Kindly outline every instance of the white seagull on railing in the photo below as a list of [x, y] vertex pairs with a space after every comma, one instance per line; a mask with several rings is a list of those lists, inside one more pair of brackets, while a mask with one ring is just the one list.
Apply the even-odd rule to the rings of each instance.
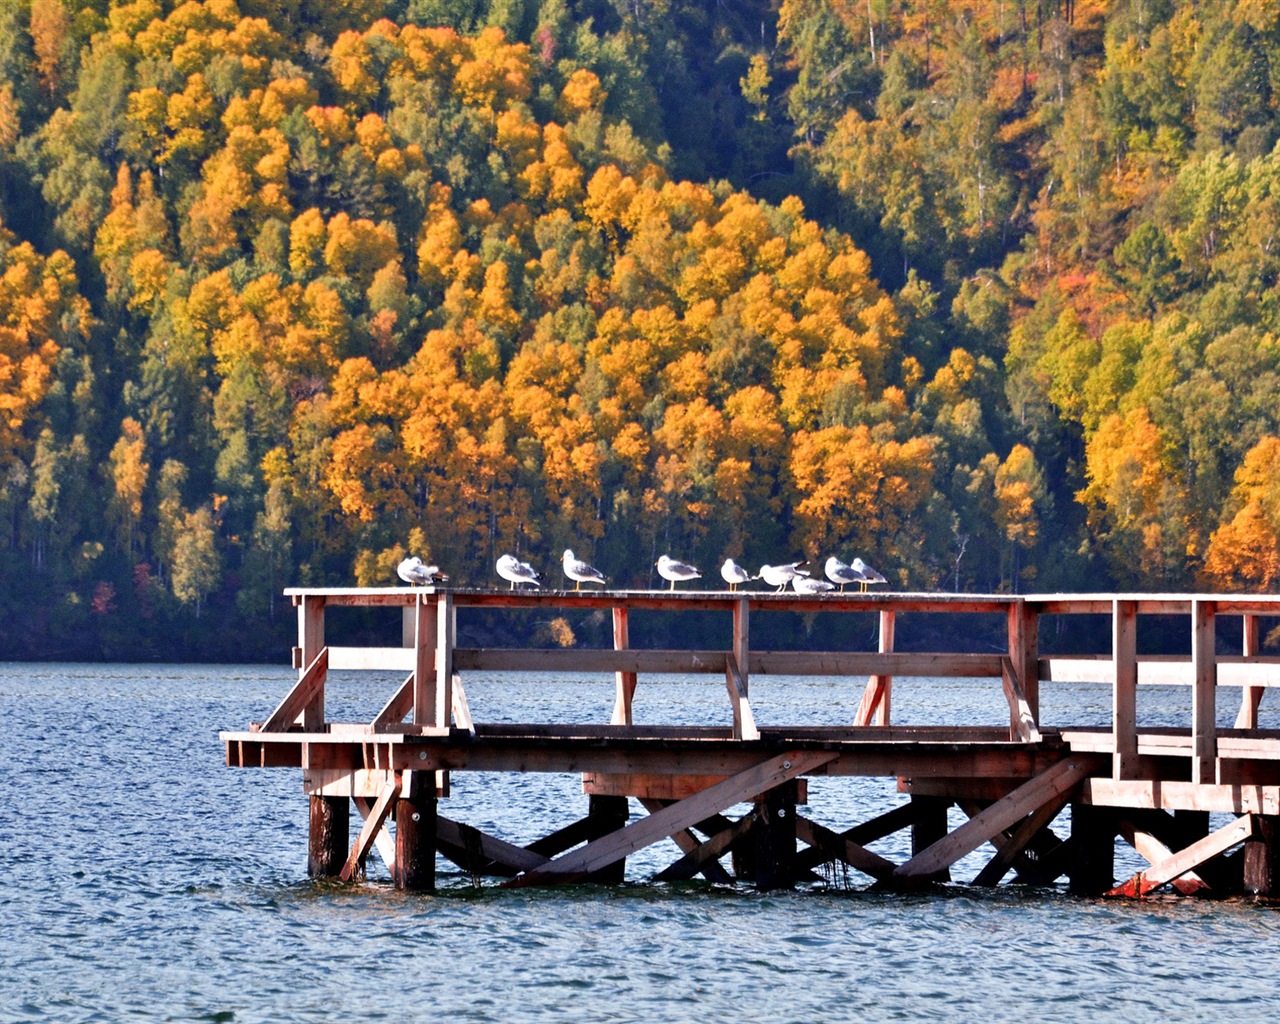
[[727, 558], [720, 570], [721, 576], [729, 586], [730, 591], [735, 591], [738, 586], [758, 578], [736, 564], [732, 558]]
[[851, 566], [844, 563], [834, 555], [826, 561], [824, 569], [827, 579], [840, 586], [842, 592], [846, 584], [856, 583], [861, 584], [866, 582], [866, 577]]
[[607, 583], [607, 579], [601, 572], [585, 562], [576, 558], [571, 550], [565, 549], [562, 560], [564, 574], [575, 581], [575, 590], [579, 590], [582, 582], [595, 582], [603, 585]]
[[504, 554], [497, 559], [496, 570], [499, 576], [511, 583], [511, 589], [515, 589], [517, 583], [529, 583], [539, 587], [543, 577], [528, 563], [519, 561], [514, 555]]
[[805, 564], [804, 560], [777, 566], [766, 564], [761, 566], [758, 576], [768, 584], [777, 588], [777, 592], [781, 592], [787, 584], [797, 577], [807, 577], [811, 574], [800, 567]]
[[791, 581], [795, 591], [800, 594], [807, 595], [814, 595], [835, 590], [835, 584], [822, 579], [815, 579], [805, 576], [796, 576]]
[[697, 568], [687, 563], [676, 560], [663, 553], [655, 564], [660, 576], [670, 582], [670, 589], [674, 590], [676, 582], [701, 578], [702, 574]]
[[438, 566], [425, 564], [419, 556], [411, 556], [402, 560], [397, 567], [397, 574], [401, 580], [412, 585], [430, 585], [447, 580], [448, 576], [439, 571]]
[[868, 565], [860, 558], [854, 558], [849, 567], [863, 576], [863, 580], [861, 584], [861, 589], [865, 592], [870, 584], [882, 584], [887, 582], [886, 578]]

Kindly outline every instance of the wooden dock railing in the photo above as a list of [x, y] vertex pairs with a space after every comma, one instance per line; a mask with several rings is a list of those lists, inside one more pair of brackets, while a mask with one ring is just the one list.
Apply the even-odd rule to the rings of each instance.
[[[1041, 879], [1067, 869], [1078, 891], [1103, 891], [1111, 885], [1109, 846], [1119, 834], [1151, 861], [1151, 869], [1119, 890], [1142, 893], [1166, 882], [1191, 890], [1208, 884], [1193, 871], [1244, 842], [1245, 885], [1253, 891], [1280, 892], [1280, 731], [1259, 729], [1261, 695], [1280, 682], [1280, 658], [1261, 655], [1262, 618], [1280, 615], [1280, 597], [1217, 595], [1062, 595], [830, 594], [811, 597], [786, 593], [449, 590], [400, 588], [300, 588], [286, 591], [298, 610], [297, 683], [265, 720], [243, 733], [224, 733], [229, 763], [242, 766], [301, 765], [312, 802], [312, 873], [353, 873], [376, 844], [400, 885], [431, 884], [435, 851], [480, 872], [492, 869], [533, 882], [553, 877], [616, 877], [626, 853], [670, 834], [686, 856], [661, 876], [724, 878], [716, 858], [754, 841], [757, 882], [787, 884], [821, 859], [839, 859], [887, 885], [945, 877], [954, 861], [988, 842], [998, 851], [975, 881], [991, 885], [1010, 869]], [[524, 849], [437, 816], [435, 799], [448, 794], [448, 772], [464, 770], [581, 771], [592, 804], [588, 818]], [[497, 725], [472, 720], [465, 677], [479, 671], [613, 674], [615, 694], [608, 723]], [[612, 647], [535, 649], [459, 647], [458, 612], [534, 611], [609, 613]], [[893, 721], [894, 678], [990, 678], [1008, 703], [1007, 726], [965, 722], [929, 726]], [[793, 813], [811, 775], [895, 775], [910, 805], [840, 835]], [[750, 682], [763, 674], [852, 678], [847, 726], [760, 725], [751, 705]], [[731, 726], [636, 726], [632, 711], [642, 676], [701, 673], [722, 680]], [[872, 614], [879, 628], [875, 650], [768, 651], [752, 644], [751, 623], [774, 613]], [[377, 714], [368, 722], [329, 722], [324, 705], [327, 675], [340, 670], [374, 670], [405, 675]], [[632, 647], [631, 616], [636, 612], [723, 612], [723, 634], [710, 625], [704, 649], [655, 650]], [[909, 623], [917, 615], [960, 616], [952, 636], [965, 638], [964, 615], [1002, 616], [1005, 642], [994, 651], [916, 650]], [[1103, 684], [1112, 689], [1111, 727], [1041, 719], [1040, 688], [1062, 682]], [[326, 612], [336, 608], [386, 608], [401, 619], [400, 646], [329, 645]], [[1042, 621], [1082, 614], [1109, 619], [1109, 649], [1067, 656], [1041, 652]], [[1184, 725], [1140, 726], [1139, 690], [1150, 683], [1189, 685], [1190, 717]], [[1188, 655], [1140, 654], [1137, 623], [1146, 614], [1186, 619]], [[861, 844], [907, 825], [913, 829], [913, 858], [895, 866]], [[341, 805], [349, 797], [366, 820], [350, 852], [342, 841]], [[1240, 688], [1240, 705], [1232, 727], [1219, 727], [1214, 710], [1222, 687]], [[1240, 618], [1240, 653], [1218, 653], [1220, 621]], [[1048, 826], [1070, 801], [1072, 837], [1060, 842]], [[799, 840], [811, 847], [794, 862], [762, 861]], [[734, 824], [723, 809], [750, 797], [756, 810]], [[627, 825], [627, 798], [640, 800], [650, 817]], [[949, 831], [945, 808], [959, 805], [971, 820]], [[1232, 814], [1229, 824], [1210, 834], [1208, 811]], [[554, 855], [586, 839], [588, 852]], [[720, 830], [702, 843], [688, 829]], [[384, 826], [395, 817], [395, 844]], [[1190, 813], [1204, 818], [1187, 831]]]

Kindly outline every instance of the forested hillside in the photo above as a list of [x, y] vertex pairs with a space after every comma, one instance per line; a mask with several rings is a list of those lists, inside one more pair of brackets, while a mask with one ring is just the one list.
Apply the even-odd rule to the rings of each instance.
[[293, 619], [279, 592], [289, 584], [390, 584], [406, 551], [430, 557], [462, 585], [494, 585], [493, 559], [512, 550], [559, 579], [558, 553], [571, 546], [623, 585], [653, 586], [652, 561], [666, 551], [704, 566], [861, 554], [900, 588], [968, 591], [1136, 588], [1273, 589], [1280, 570], [1280, 6], [1268, 0], [737, 0], [0, 0], [0, 656], [278, 657]]

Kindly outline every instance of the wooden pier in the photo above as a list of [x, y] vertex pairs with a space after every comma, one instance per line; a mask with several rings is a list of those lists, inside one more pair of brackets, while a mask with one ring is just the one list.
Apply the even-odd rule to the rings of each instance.
[[[438, 853], [473, 874], [501, 877], [506, 885], [620, 880], [629, 855], [671, 837], [682, 852], [656, 879], [746, 880], [763, 889], [792, 886], [825, 864], [844, 864], [884, 887], [909, 888], [951, 877], [952, 866], [975, 851], [993, 851], [970, 884], [994, 886], [1013, 871], [1020, 882], [1049, 884], [1066, 875], [1074, 893], [1142, 896], [1166, 885], [1184, 893], [1277, 895], [1280, 830], [1280, 730], [1258, 729], [1258, 708], [1266, 687], [1280, 684], [1280, 658], [1260, 656], [1261, 618], [1280, 617], [1280, 598], [1225, 595], [1052, 595], [830, 594], [813, 597], [755, 592], [482, 591], [402, 588], [289, 590], [298, 613], [297, 682], [262, 722], [222, 735], [230, 767], [299, 767], [310, 802], [309, 871], [313, 876], [361, 877], [375, 847], [401, 889], [433, 889]], [[581, 773], [587, 813], [534, 842], [520, 846], [445, 815], [451, 776], [477, 771]], [[610, 722], [492, 724], [472, 720], [465, 681], [475, 671], [612, 673], [615, 692]], [[563, 614], [586, 610], [612, 616], [612, 647], [596, 649], [459, 648], [457, 618], [462, 609]], [[1008, 722], [911, 725], [892, 720], [893, 679], [909, 677], [989, 679], [1007, 702]], [[850, 679], [848, 726], [760, 726], [752, 713], [750, 682], [763, 675], [844, 677]], [[751, 623], [782, 613], [869, 614], [879, 618], [877, 651], [760, 651], [751, 645]], [[634, 724], [632, 712], [647, 676], [693, 673], [723, 681], [727, 706], [722, 727]], [[802, 812], [809, 782], [850, 776], [894, 778], [904, 798], [898, 807], [837, 832]], [[628, 620], [636, 612], [719, 612], [725, 628], [701, 650], [632, 649]], [[950, 636], [967, 636], [966, 615], [1001, 616], [1007, 643], [993, 652], [894, 650], [917, 614], [955, 617]], [[339, 723], [326, 718], [327, 673], [351, 668], [405, 674], [371, 722]], [[1093, 682], [1112, 689], [1111, 728], [1041, 720], [1040, 690], [1061, 682]], [[402, 643], [390, 648], [327, 645], [327, 608], [380, 608], [401, 617]], [[1042, 657], [1038, 638], [1045, 619], [1085, 614], [1110, 618], [1110, 648], [1085, 657]], [[1190, 721], [1163, 728], [1139, 728], [1139, 689], [1155, 681], [1190, 687]], [[1142, 615], [1180, 616], [1189, 632], [1190, 657], [1139, 655], [1138, 620]], [[868, 848], [876, 840], [909, 828], [911, 855], [896, 863]], [[1117, 836], [1149, 863], [1131, 879], [1114, 878]], [[1214, 707], [1223, 686], [1238, 692], [1239, 710], [1232, 729], [1217, 726]], [[1219, 653], [1218, 624], [1232, 618], [1242, 621], [1238, 653]], [[955, 805], [967, 820], [951, 829], [948, 812]], [[353, 838], [352, 805], [363, 821]]]

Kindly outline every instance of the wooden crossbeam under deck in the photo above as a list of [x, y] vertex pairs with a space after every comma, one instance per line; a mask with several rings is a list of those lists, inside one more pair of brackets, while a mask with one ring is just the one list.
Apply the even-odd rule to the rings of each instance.
[[830, 761], [839, 755], [826, 751], [792, 751], [757, 764], [720, 783], [660, 810], [619, 830], [553, 860], [542, 867], [511, 880], [507, 885], [545, 884], [572, 880], [597, 870], [686, 828], [745, 799], [768, 790]]
[[1019, 787], [897, 868], [893, 878], [907, 882], [925, 880], [935, 876], [991, 838], [1076, 786], [1099, 766], [1096, 757], [1074, 756], [1065, 759]]
[[366, 816], [362, 828], [340, 873], [340, 878], [344, 881], [349, 881], [366, 858], [384, 824], [400, 791], [400, 785], [397, 779], [388, 782]]
[[1111, 890], [1106, 895], [1145, 896], [1158, 887], [1183, 875], [1214, 857], [1247, 840], [1255, 834], [1255, 821], [1253, 815], [1246, 814], [1182, 850], [1153, 864], [1149, 869], [1138, 873], [1126, 883]]

